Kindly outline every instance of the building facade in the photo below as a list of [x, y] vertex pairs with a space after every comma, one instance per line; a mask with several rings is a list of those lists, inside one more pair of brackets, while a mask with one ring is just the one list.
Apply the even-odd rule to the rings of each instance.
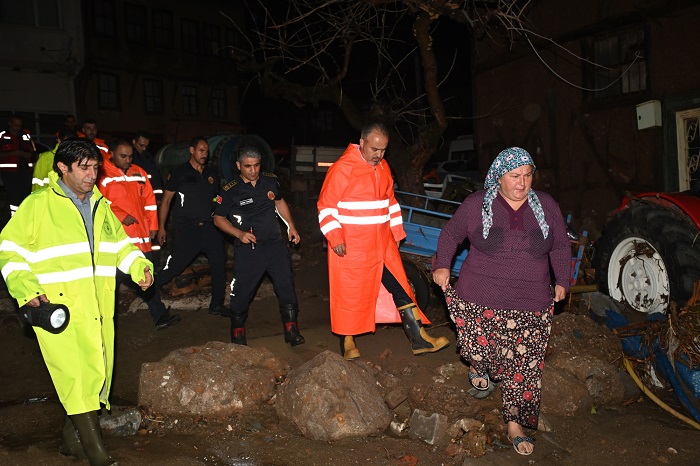
[[692, 1], [642, 1], [638, 0], [567, 2], [540, 0], [527, 13], [532, 29], [511, 43], [508, 37], [478, 41], [475, 51], [475, 116], [475, 131], [482, 164], [487, 167], [501, 149], [512, 145], [522, 146], [532, 153], [537, 165], [535, 187], [552, 192], [559, 201], [565, 214], [570, 211], [591, 230], [601, 227], [607, 214], [617, 206], [626, 192], [689, 190], [700, 182], [700, 75], [696, 57], [700, 52], [700, 44], [696, 39], [700, 4]]
[[4, 130], [8, 115], [15, 113], [23, 115], [25, 128], [30, 131], [34, 139], [52, 147], [55, 142], [55, 133], [61, 126], [65, 115], [77, 113], [74, 82], [82, 68], [84, 52], [80, 0], [62, 0], [24, 1], [0, 0], [0, 71], [0, 127]]
[[197, 2], [175, 2], [164, 0], [125, 1], [121, 0], [83, 0], [83, 21], [86, 40], [85, 63], [76, 81], [76, 101], [80, 119], [91, 118], [96, 120], [101, 134], [109, 136], [129, 136], [139, 128], [150, 133], [155, 144], [186, 140], [198, 134], [210, 135], [220, 132], [240, 132], [237, 72], [232, 57], [233, 45], [240, 38], [237, 22], [243, 17], [239, 1], [201, 0]]

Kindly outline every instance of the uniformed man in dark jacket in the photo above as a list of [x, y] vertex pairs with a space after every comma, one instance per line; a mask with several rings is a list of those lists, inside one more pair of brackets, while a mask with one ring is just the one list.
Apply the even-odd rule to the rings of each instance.
[[236, 165], [241, 174], [225, 186], [216, 200], [214, 215], [214, 224], [225, 233], [236, 238], [234, 250], [235, 254], [233, 279], [230, 286], [231, 342], [243, 345], [247, 344], [244, 325], [247, 318], [249, 305], [254, 297], [261, 278], [266, 272], [271, 279], [279, 301], [279, 308], [284, 328], [285, 341], [293, 346], [306, 342], [298, 330], [298, 303], [293, 281], [290, 253], [280, 231], [277, 215], [287, 224], [287, 239], [298, 245], [300, 237], [293, 222], [289, 207], [281, 196], [278, 182], [275, 175], [261, 172], [261, 153], [255, 147], [246, 147], [240, 150]]
[[174, 168], [166, 182], [162, 201], [159, 211], [159, 221], [158, 242], [162, 245], [166, 240], [165, 226], [171, 206], [172, 210], [171, 220], [173, 229], [173, 241], [170, 253], [161, 272], [156, 277], [156, 286], [160, 288], [182, 272], [200, 253], [204, 253], [208, 258], [211, 270], [212, 295], [209, 310], [209, 314], [228, 315], [228, 310], [224, 304], [226, 279], [225, 265], [226, 257], [222, 233], [214, 226], [212, 215], [213, 203], [220, 186], [220, 179], [216, 171], [206, 165], [208, 158], [208, 141], [203, 137], [199, 136], [192, 139], [189, 149], [191, 155], [189, 160], [183, 164]]

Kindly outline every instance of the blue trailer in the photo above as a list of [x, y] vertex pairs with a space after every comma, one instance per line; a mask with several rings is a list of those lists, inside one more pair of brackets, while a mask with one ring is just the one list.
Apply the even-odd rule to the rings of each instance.
[[[432, 280], [430, 275], [432, 267], [432, 260], [437, 250], [438, 240], [442, 227], [452, 216], [461, 203], [433, 197], [400, 191], [395, 191], [396, 196], [399, 201], [402, 212], [403, 226], [407, 236], [400, 246], [404, 266], [409, 281], [416, 296], [417, 303], [421, 309], [426, 309], [430, 303]], [[467, 245], [462, 245], [458, 250], [453, 262], [451, 270], [453, 276], [458, 276], [461, 267], [468, 254]], [[420, 208], [410, 204], [421, 205]]]

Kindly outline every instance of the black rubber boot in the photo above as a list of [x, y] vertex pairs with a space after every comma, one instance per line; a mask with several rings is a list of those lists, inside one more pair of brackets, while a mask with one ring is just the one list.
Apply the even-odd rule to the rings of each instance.
[[284, 324], [284, 332], [285, 342], [289, 343], [292, 347], [306, 343], [304, 337], [300, 334], [297, 321], [298, 317], [298, 305], [288, 304], [290, 305], [280, 305], [280, 312], [283, 324]]
[[243, 345], [247, 346], [247, 341], [245, 333], [245, 327], [235, 327], [231, 329], [231, 342], [239, 345]]
[[88, 459], [90, 466], [118, 466], [118, 462], [111, 457], [107, 451], [102, 438], [97, 411], [87, 413], [79, 414], [69, 416], [72, 422], [78, 432], [83, 449]]
[[73, 423], [68, 415], [66, 415], [62, 435], [62, 442], [59, 449], [60, 453], [67, 456], [72, 456], [82, 460], [88, 460], [80, 440], [79, 435]]
[[405, 306], [399, 307], [398, 311], [401, 318], [404, 330], [411, 343], [413, 355], [419, 355], [430, 352], [435, 352], [449, 345], [449, 340], [444, 337], [433, 338], [425, 332], [420, 319], [420, 313], [416, 305], [412, 303]]
[[230, 319], [231, 325], [231, 342], [236, 344], [243, 345], [247, 345], [247, 341], [245, 333], [245, 322], [247, 318], [247, 311], [242, 313], [231, 310], [231, 315]]

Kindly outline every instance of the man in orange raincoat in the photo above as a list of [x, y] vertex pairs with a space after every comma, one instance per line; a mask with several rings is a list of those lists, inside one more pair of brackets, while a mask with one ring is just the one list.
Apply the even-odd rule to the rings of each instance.
[[[103, 196], [109, 200], [111, 210], [121, 222], [123, 227], [131, 242], [142, 251], [147, 259], [154, 261], [151, 242], [158, 232], [158, 217], [156, 199], [146, 171], [133, 163], [133, 148], [130, 142], [119, 138], [111, 143], [110, 151], [104, 159], [104, 163], [100, 168], [97, 186]], [[178, 315], [171, 315], [162, 302], [159, 290], [155, 286], [145, 290], [138, 290], [146, 303], [157, 330], [161, 330], [179, 323], [181, 319]], [[120, 283], [124, 281], [124, 275], [117, 272], [117, 291]]]
[[[376, 322], [387, 323], [401, 322], [416, 355], [440, 350], [450, 344], [445, 337], [433, 338], [426, 333], [422, 326], [422, 321], [429, 323], [415, 303], [415, 297], [409, 285], [401, 260], [398, 244], [406, 235], [403, 228], [400, 207], [394, 196], [392, 175], [388, 165], [383, 159], [388, 143], [388, 130], [382, 123], [367, 124], [362, 131], [359, 145], [350, 144], [342, 156], [331, 167], [326, 176], [318, 201], [320, 227], [328, 242], [328, 265], [329, 269], [331, 324], [332, 331], [341, 336], [341, 348], [346, 360], [361, 357], [354, 341], [354, 335], [375, 331]], [[383, 318], [378, 315], [378, 297], [383, 286], [391, 295], [396, 309]]]

